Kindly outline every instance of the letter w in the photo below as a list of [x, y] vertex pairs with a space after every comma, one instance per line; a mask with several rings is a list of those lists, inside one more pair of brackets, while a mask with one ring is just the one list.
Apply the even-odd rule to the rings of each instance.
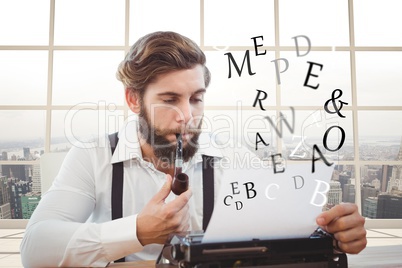
[[228, 78], [231, 78], [231, 62], [232, 62], [240, 78], [242, 73], [245, 62], [247, 59], [247, 63], [248, 71], [249, 75], [253, 75], [257, 73], [253, 72], [252, 73], [251, 66], [249, 52], [249, 50], [246, 50], [245, 55], [243, 59], [242, 65], [240, 70], [239, 68], [231, 53], [227, 53], [223, 54], [228, 56], [229, 69], [229, 73]]
[[291, 107], [290, 108], [292, 112], [292, 127], [285, 118], [286, 118], [281, 112], [280, 115], [279, 120], [280, 126], [278, 129], [272, 119], [268, 116], [265, 117], [269, 122], [276, 132], [279, 137], [282, 138], [283, 132], [283, 126], [282, 122], [284, 122], [292, 134], [294, 133], [295, 125], [295, 114], [294, 109], [295, 108]]

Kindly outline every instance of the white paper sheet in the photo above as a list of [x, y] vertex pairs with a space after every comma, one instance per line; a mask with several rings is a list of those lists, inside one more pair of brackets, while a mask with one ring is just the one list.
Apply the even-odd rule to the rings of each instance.
[[308, 237], [316, 228], [316, 217], [322, 212], [322, 208], [326, 201], [326, 194], [329, 189], [329, 183], [333, 170], [333, 166], [329, 167], [322, 163], [315, 162], [315, 173], [312, 173], [312, 164], [290, 164], [285, 167], [285, 173], [274, 173], [272, 169], [236, 169], [229, 172], [222, 182], [212, 217], [203, 238], [203, 243], [216, 242], [243, 241], [254, 239], [271, 239]]

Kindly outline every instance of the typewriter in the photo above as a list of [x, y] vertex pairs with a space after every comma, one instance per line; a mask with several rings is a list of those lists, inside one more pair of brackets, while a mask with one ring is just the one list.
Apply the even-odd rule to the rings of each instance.
[[209, 243], [202, 243], [203, 232], [192, 232], [188, 233], [171, 235], [162, 250], [156, 262], [156, 267], [160, 268], [179, 267], [184, 268], [188, 267], [207, 268], [232, 267], [275, 267], [279, 268], [308, 267], [335, 267], [339, 268], [348, 267], [346, 254], [334, 250], [334, 240], [332, 236], [321, 229], [317, 229], [310, 237], [306, 238], [263, 240], [255, 239], [248, 241]]

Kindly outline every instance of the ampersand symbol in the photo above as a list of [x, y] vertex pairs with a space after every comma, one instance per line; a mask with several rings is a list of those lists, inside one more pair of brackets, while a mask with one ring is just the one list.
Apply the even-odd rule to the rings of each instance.
[[[325, 103], [324, 107], [325, 111], [331, 114], [333, 114], [337, 113], [340, 117], [345, 118], [345, 116], [340, 112], [343, 107], [344, 104], [347, 105], [349, 104], [340, 100], [338, 101], [339, 103], [339, 107], [337, 106], [336, 101], [338, 99], [342, 96], [343, 92], [339, 89], [335, 89], [332, 93], [331, 99], [327, 100]], [[328, 107], [330, 102], [332, 102], [332, 105], [334, 109], [334, 111], [330, 111]], [[336, 92], [339, 95], [335, 96]]]

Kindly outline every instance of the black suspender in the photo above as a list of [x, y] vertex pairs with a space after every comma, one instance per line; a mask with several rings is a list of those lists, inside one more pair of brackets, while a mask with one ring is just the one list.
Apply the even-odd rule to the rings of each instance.
[[[112, 209], [111, 212], [112, 216], [112, 220], [119, 219], [117, 218], [122, 218], [123, 214], [123, 181], [124, 177], [123, 170], [123, 162], [117, 162], [112, 165], [112, 182], [111, 201], [111, 205]], [[109, 137], [111, 147], [112, 155], [115, 151], [118, 141], [118, 132], [112, 134], [110, 134]], [[115, 260], [115, 262], [125, 262], [125, 257]]]
[[[112, 194], [111, 192], [112, 200], [111, 198], [112, 206], [112, 220], [122, 218], [123, 213], [123, 206], [122, 202], [123, 198], [123, 162], [113, 163], [112, 184]], [[112, 156], [116, 148], [118, 141], [118, 133], [116, 133], [109, 135], [110, 142], [111, 146]]]
[[[214, 158], [211, 156], [202, 155], [203, 161], [202, 165], [203, 173], [203, 230], [205, 230], [210, 220], [213, 211], [214, 205], [214, 175], [213, 164]], [[113, 163], [112, 180], [111, 204], [112, 208], [112, 220], [122, 218], [123, 214], [123, 162]], [[116, 148], [118, 141], [118, 132], [111, 134], [110, 133], [109, 137], [111, 148], [112, 156]], [[125, 262], [125, 257], [115, 261], [116, 262]]]
[[214, 158], [210, 156], [203, 155], [203, 164], [202, 162], [203, 168], [203, 230], [205, 231], [207, 227], [211, 217], [213, 211], [214, 205], [214, 175], [213, 164]]

